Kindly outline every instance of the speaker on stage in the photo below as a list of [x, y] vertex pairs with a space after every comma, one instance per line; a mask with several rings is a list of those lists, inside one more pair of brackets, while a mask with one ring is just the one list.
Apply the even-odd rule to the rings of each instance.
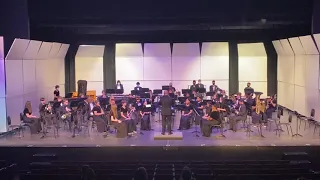
[[87, 81], [85, 80], [78, 80], [77, 85], [78, 83], [78, 92], [77, 90], [79, 96], [81, 94], [86, 95], [87, 89]]

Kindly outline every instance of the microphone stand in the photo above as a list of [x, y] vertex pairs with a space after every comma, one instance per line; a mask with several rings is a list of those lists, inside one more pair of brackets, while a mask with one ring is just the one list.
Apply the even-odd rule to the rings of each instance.
[[[196, 117], [195, 118], [195, 131], [191, 132], [194, 133], [196, 133], [196, 137], [199, 137], [198, 133], [201, 133], [198, 131], [198, 127], [196, 123], [197, 119], [196, 121]], [[192, 108], [196, 115], [197, 116], [200, 117], [201, 117], [197, 111], [196, 111], [194, 107], [192, 107]], [[199, 121], [199, 123], [200, 123], [200, 122]]]
[[298, 136], [303, 137], [300, 133], [299, 135], [299, 120], [301, 115], [299, 115], [296, 111], [295, 113], [297, 121], [296, 128], [296, 133], [291, 136], [293, 137], [297, 136], [298, 138]]

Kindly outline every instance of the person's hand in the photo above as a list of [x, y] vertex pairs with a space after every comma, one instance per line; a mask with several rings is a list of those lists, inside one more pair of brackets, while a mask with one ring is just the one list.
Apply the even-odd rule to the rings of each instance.
[[130, 120], [130, 118], [126, 118], [126, 120]]
[[121, 123], [121, 120], [119, 120], [116, 122]]

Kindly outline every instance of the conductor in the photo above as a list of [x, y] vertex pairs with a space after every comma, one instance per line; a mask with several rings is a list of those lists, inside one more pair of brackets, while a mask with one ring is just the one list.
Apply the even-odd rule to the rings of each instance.
[[173, 102], [170, 96], [169, 95], [168, 91], [164, 91], [164, 97], [163, 95], [160, 99], [159, 105], [163, 106], [162, 107], [162, 133], [160, 134], [164, 135], [165, 133], [166, 127], [167, 125], [168, 132], [170, 136], [172, 133], [171, 125], [172, 119], [172, 114], [171, 107], [173, 104]]

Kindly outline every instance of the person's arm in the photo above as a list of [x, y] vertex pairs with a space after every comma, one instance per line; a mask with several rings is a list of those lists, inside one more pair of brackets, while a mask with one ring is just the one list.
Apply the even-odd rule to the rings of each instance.
[[99, 116], [105, 114], [101, 112], [102, 113], [99, 113], [95, 110], [93, 113], [94, 115]]
[[115, 118], [113, 117], [115, 116], [111, 116], [111, 120], [112, 122], [116, 122], [121, 123], [121, 121]]
[[121, 116], [122, 117], [126, 119], [129, 117], [126, 117], [122, 111], [120, 112]]
[[140, 110], [140, 114], [142, 117], [145, 113], [141, 111]]

